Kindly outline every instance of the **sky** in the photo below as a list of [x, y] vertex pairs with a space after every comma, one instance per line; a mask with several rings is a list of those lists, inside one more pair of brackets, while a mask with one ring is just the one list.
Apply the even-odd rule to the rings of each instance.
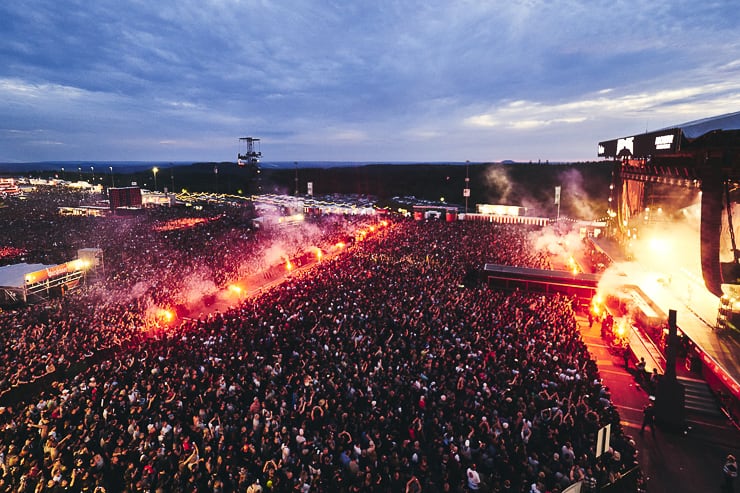
[[75, 160], [145, 161], [236, 161], [240, 137], [257, 137], [264, 161], [445, 162], [547, 161], [597, 161], [597, 142], [740, 110], [740, 12], [734, 0], [582, 0], [453, 1], [449, 0], [177, 0], [7, 0], [0, 3], [0, 162]]

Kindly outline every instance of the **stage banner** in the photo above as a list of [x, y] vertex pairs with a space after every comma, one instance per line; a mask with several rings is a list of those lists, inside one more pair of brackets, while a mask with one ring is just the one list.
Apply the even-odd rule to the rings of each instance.
[[48, 277], [51, 278], [57, 277], [66, 274], [68, 271], [68, 267], [67, 263], [63, 263], [65, 264], [61, 264], [47, 268], [46, 271]]

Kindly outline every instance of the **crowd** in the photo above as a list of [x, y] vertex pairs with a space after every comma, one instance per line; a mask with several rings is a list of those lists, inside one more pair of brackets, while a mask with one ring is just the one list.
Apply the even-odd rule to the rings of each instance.
[[65, 369], [73, 362], [88, 359], [97, 351], [119, 347], [123, 342], [138, 343], [142, 326], [152, 325], [152, 308], [163, 306], [169, 308], [193, 304], [195, 299], [216, 293], [230, 282], [234, 282], [298, 254], [307, 245], [317, 248], [344, 235], [355, 227], [355, 219], [324, 221], [321, 227], [306, 225], [286, 231], [252, 231], [250, 211], [234, 206], [216, 206], [208, 208], [151, 208], [136, 216], [90, 217], [60, 216], [57, 209], [61, 206], [90, 202], [89, 194], [60, 187], [47, 187], [25, 196], [8, 200], [6, 208], [0, 208], [0, 244], [9, 254], [0, 259], [0, 263], [56, 264], [75, 259], [79, 248], [96, 247], [103, 249], [103, 264], [98, 268], [105, 282], [85, 286], [82, 293], [49, 300], [41, 306], [21, 306], [0, 313], [0, 361], [7, 370], [0, 377], [0, 397], [8, 390]]
[[[90, 362], [79, 372], [59, 371], [50, 388], [42, 389], [23, 402], [0, 408], [0, 492], [16, 491], [401, 492], [487, 491], [540, 493], [560, 491], [583, 479], [585, 491], [596, 491], [635, 464], [635, 446], [620, 432], [619, 419], [577, 329], [572, 301], [566, 297], [495, 291], [480, 283], [462, 286], [467, 271], [486, 262], [541, 268], [549, 267], [548, 254], [534, 251], [528, 240], [531, 231], [515, 225], [400, 221], [378, 229], [342, 253], [292, 275], [285, 282], [229, 310], [156, 331], [142, 331], [146, 304], [179, 296], [188, 275], [207, 269], [208, 281], [219, 285], [241, 270], [265, 267], [257, 253], [269, 251], [283, 232], [248, 232], [239, 226], [239, 217], [226, 211], [193, 229], [157, 231], [140, 218], [128, 222], [129, 230], [98, 225], [90, 234], [105, 251], [107, 280], [94, 287], [59, 300], [2, 314], [2, 345], [12, 368], [31, 367], [30, 375], [54, 370], [45, 361], [61, 366], [87, 356]], [[596, 433], [604, 424], [612, 424], [612, 450], [595, 458]], [[348, 225], [333, 222], [326, 242]], [[107, 296], [116, 287], [125, 287], [130, 297]], [[104, 348], [113, 354], [109, 359], [93, 357]], [[172, 219], [147, 217], [151, 224]]]

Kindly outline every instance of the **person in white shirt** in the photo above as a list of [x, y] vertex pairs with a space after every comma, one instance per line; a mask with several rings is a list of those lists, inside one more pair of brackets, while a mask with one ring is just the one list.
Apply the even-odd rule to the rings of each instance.
[[467, 486], [469, 490], [474, 491], [479, 490], [481, 481], [480, 476], [476, 469], [474, 464], [468, 468], [466, 472], [467, 480]]

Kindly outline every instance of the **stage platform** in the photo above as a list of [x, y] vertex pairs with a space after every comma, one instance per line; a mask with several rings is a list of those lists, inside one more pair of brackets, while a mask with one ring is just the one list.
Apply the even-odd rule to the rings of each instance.
[[617, 263], [616, 269], [624, 268], [630, 283], [638, 285], [651, 300], [667, 314], [671, 309], [677, 312], [677, 325], [680, 331], [687, 336], [695, 347], [696, 354], [701, 360], [704, 377], [713, 390], [731, 394], [735, 401], [733, 407], [736, 412], [740, 411], [740, 334], [731, 329], [717, 329], [717, 319], [719, 307], [719, 299], [707, 290], [701, 278], [679, 267], [670, 273], [660, 273], [651, 271], [650, 266], [640, 265], [623, 258], [617, 245], [607, 240], [598, 239], [593, 242]]

